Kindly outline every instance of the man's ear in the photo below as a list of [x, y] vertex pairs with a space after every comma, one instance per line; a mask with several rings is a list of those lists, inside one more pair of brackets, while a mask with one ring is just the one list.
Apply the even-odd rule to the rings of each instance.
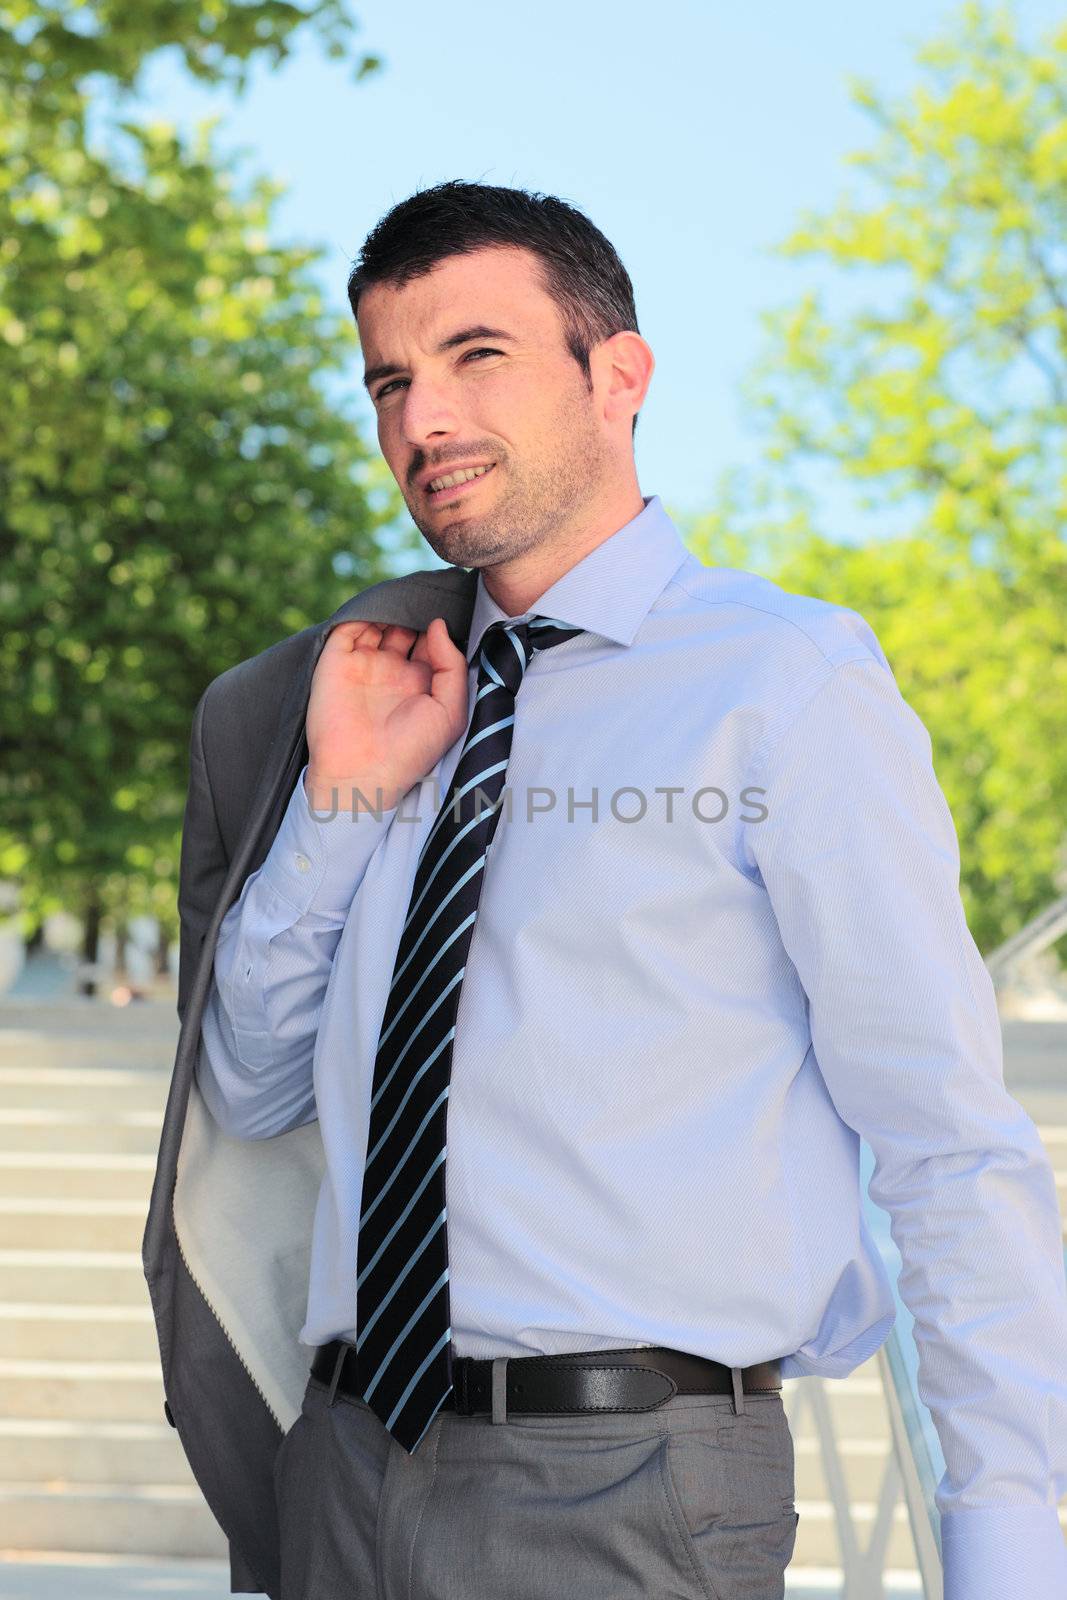
[[602, 341], [590, 351], [591, 375], [601, 394], [602, 413], [606, 421], [614, 423], [623, 418], [629, 429], [633, 417], [642, 407], [655, 366], [655, 359], [651, 348], [638, 332], [631, 330], [621, 330], [609, 338]]

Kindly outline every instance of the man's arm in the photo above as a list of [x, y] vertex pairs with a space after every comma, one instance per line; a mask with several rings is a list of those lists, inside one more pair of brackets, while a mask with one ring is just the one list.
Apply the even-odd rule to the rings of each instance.
[[1059, 1600], [1067, 1591], [1067, 1554], [1056, 1505], [1067, 1489], [1067, 1304], [1060, 1214], [1053, 1172], [1033, 1122], [1004, 1088], [1001, 1035], [992, 983], [968, 928], [958, 890], [960, 854], [951, 815], [933, 770], [929, 736], [886, 667], [872, 657], [829, 667], [768, 755], [764, 777], [768, 817], [750, 830], [751, 849], [773, 905], [784, 944], [808, 996], [811, 1034], [819, 1067], [842, 1119], [865, 1138], [876, 1157], [869, 1194], [887, 1212], [902, 1259], [900, 1293], [915, 1317], [919, 1392], [937, 1427], [947, 1466], [935, 1496], [942, 1522], [946, 1600]]
[[370, 861], [386, 834], [399, 806], [373, 811], [312, 812], [305, 788], [306, 765], [300, 774], [278, 831], [262, 866], [251, 874], [221, 923], [214, 960], [214, 981], [204, 1012], [201, 1046], [196, 1066], [197, 1082], [210, 1111], [225, 1133], [240, 1138], [266, 1138], [312, 1120], [316, 1114], [312, 1070], [319, 1020], [339, 938]]
[[321, 1010], [339, 937], [367, 867], [405, 795], [462, 732], [468, 712], [468, 663], [449, 637], [443, 617], [435, 617], [424, 635], [405, 627], [364, 622], [337, 624], [325, 641], [313, 675], [305, 723], [309, 756], [265, 861], [245, 881], [240, 898], [223, 919], [214, 959], [215, 984], [205, 1011], [196, 1074], [205, 1101], [223, 1130], [237, 1137], [263, 1138], [305, 1123], [314, 1116], [313, 1060]]

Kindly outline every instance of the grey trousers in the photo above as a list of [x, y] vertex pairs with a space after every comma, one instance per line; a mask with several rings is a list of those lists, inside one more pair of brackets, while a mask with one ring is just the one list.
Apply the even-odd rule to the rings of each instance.
[[413, 1455], [406, 1453], [363, 1400], [338, 1393], [330, 1407], [327, 1386], [309, 1375], [301, 1415], [282, 1441], [274, 1471], [282, 1545], [281, 1600], [565, 1600], [781, 1600], [796, 1533], [793, 1442], [780, 1392], [746, 1396], [737, 1415], [732, 1395], [676, 1396], [652, 1412], [555, 1415], [515, 1414], [495, 1423], [491, 1416], [439, 1412]]
[[361, 1399], [338, 1394], [328, 1406], [328, 1386], [309, 1376], [302, 1412], [278, 1449], [275, 1483], [282, 1540], [282, 1600], [559, 1600], [777, 1600], [782, 1600], [799, 1517], [793, 1503], [793, 1442], [780, 1393], [745, 1395], [741, 1413], [735, 1415], [733, 1395], [677, 1395], [656, 1410], [638, 1413], [514, 1414], [503, 1421], [440, 1410], [411, 1457]]

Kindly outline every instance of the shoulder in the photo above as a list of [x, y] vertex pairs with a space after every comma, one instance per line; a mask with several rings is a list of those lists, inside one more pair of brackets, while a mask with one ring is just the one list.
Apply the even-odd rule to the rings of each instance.
[[232, 665], [210, 681], [199, 698], [193, 717], [193, 745], [198, 746], [209, 773], [225, 772], [228, 782], [244, 788], [255, 782], [280, 727], [281, 712], [288, 703], [293, 714], [302, 719], [305, 707], [293, 704], [289, 696], [294, 683], [310, 683], [314, 661], [332, 625], [358, 617], [374, 617], [392, 621], [423, 627], [429, 594], [435, 606], [461, 622], [473, 602], [474, 579], [465, 568], [425, 569], [381, 581], [351, 595], [332, 615], [276, 641], [251, 656]]
[[266, 647], [252, 656], [236, 663], [219, 674], [209, 683], [202, 698], [209, 707], [212, 715], [231, 713], [238, 714], [252, 702], [288, 683], [294, 673], [305, 663], [323, 623], [315, 623]]
[[733, 642], [737, 653], [751, 664], [762, 663], [762, 671], [780, 687], [813, 677], [817, 682], [830, 674], [835, 666], [853, 659], [874, 660], [888, 671], [890, 666], [872, 625], [861, 612], [844, 604], [789, 590], [768, 577], [742, 569], [702, 565], [695, 557], [683, 565], [673, 582], [686, 595], [695, 615], [703, 614], [711, 635]]
[[714, 680], [716, 699], [743, 710], [751, 738], [753, 767], [762, 770], [769, 755], [789, 728], [798, 725], [809, 707], [831, 720], [843, 741], [851, 724], [855, 737], [889, 723], [903, 726], [920, 747], [929, 747], [929, 735], [905, 700], [871, 621], [852, 606], [789, 590], [770, 578], [740, 569], [703, 565], [693, 557], [679, 570], [664, 599], [674, 614], [684, 613], [684, 629], [699, 638], [701, 658]]
[[423, 569], [375, 583], [349, 597], [331, 616], [283, 638], [218, 674], [207, 686], [201, 697], [206, 717], [212, 721], [227, 720], [237, 729], [250, 727], [245, 718], [254, 718], [260, 709], [276, 714], [281, 696], [297, 674], [303, 672], [329, 627], [355, 616], [373, 615], [373, 601], [381, 599], [383, 615], [393, 619], [403, 618], [417, 596], [431, 590], [454, 598], [471, 589], [470, 574], [463, 568]]

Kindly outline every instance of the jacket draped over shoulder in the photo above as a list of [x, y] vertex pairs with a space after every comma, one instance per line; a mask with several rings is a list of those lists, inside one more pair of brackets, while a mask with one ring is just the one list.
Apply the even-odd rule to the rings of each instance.
[[220, 924], [248, 878], [265, 860], [307, 755], [305, 720], [314, 668], [330, 630], [339, 623], [362, 618], [425, 630], [434, 616], [443, 615], [455, 644], [466, 647], [478, 572], [455, 567], [419, 572], [377, 584], [348, 599], [331, 618], [289, 637], [213, 679], [195, 707], [190, 742], [189, 786], [183, 824], [178, 903], [180, 927], [178, 1015], [181, 1024], [141, 1252], [160, 1348], [165, 1415], [176, 1429], [199, 1487], [230, 1544], [231, 1592], [278, 1594], [280, 1550], [272, 1472], [279, 1443], [300, 1413], [308, 1375], [309, 1353], [297, 1340], [305, 1318], [313, 1217], [325, 1165], [318, 1120], [267, 1140], [240, 1140], [222, 1134], [200, 1095], [194, 1075]]

